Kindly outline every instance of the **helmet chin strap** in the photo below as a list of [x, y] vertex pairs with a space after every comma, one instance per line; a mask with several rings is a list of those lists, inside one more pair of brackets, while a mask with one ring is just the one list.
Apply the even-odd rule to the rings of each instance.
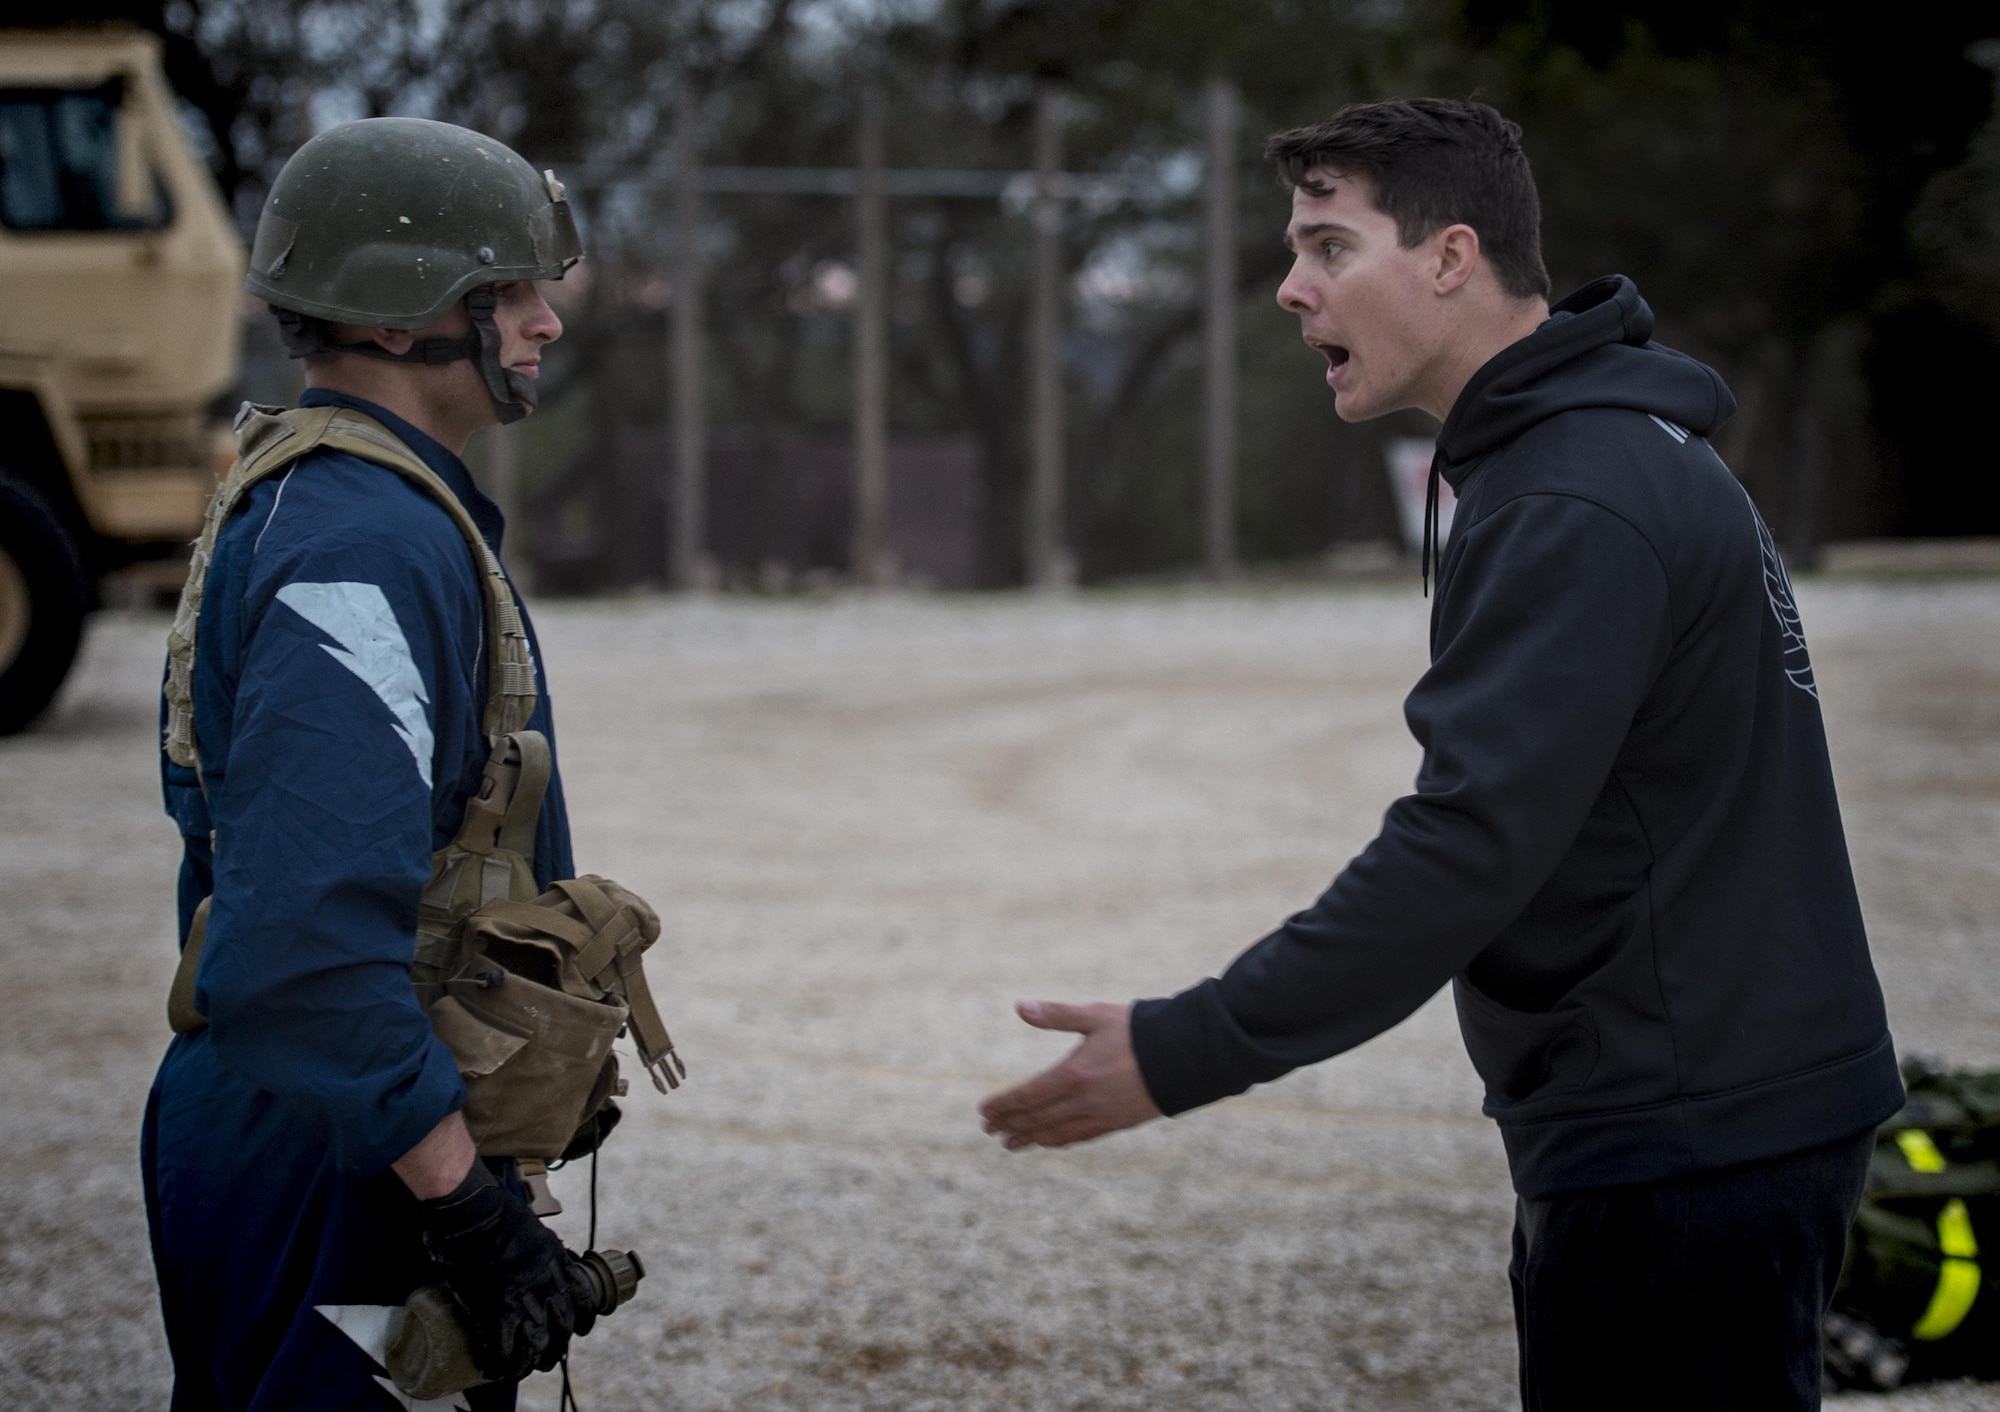
[[325, 321], [273, 306], [290, 357], [304, 357], [319, 351], [339, 351], [393, 362], [438, 365], [473, 359], [502, 425], [517, 422], [535, 410], [538, 388], [534, 380], [504, 367], [501, 360], [502, 337], [495, 321], [497, 298], [492, 285], [482, 285], [470, 290], [463, 299], [474, 328], [460, 337], [432, 337], [418, 340], [404, 353], [394, 353], [371, 341], [336, 343], [329, 338], [330, 327]]
[[502, 339], [495, 320], [496, 296], [492, 285], [484, 285], [467, 292], [465, 304], [472, 321], [477, 342], [477, 365], [502, 425], [518, 422], [535, 409], [538, 390], [535, 380], [505, 368], [501, 360]]

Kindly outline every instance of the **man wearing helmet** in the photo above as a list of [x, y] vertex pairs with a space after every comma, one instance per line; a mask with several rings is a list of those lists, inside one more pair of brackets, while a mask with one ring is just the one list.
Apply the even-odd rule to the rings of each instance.
[[[531, 1212], [507, 1166], [479, 1158], [460, 1113], [467, 1089], [409, 981], [420, 893], [481, 780], [500, 681], [481, 573], [497, 573], [503, 521], [459, 459], [472, 433], [531, 411], [542, 348], [562, 332], [535, 281], [559, 277], [582, 253], [561, 185], [494, 140], [439, 122], [378, 118], [337, 127], [305, 144], [279, 175], [260, 220], [247, 287], [268, 303], [308, 373], [301, 408], [331, 410], [391, 448], [386, 460], [320, 444], [223, 502], [196, 554], [168, 687], [165, 800], [184, 837], [179, 911], [193, 1014], [169, 1047], [147, 1105], [142, 1152], [156, 1268], [175, 1373], [174, 1408], [511, 1407], [519, 1378], [555, 1364], [595, 1315], [581, 1266]], [[485, 1384], [450, 1402], [415, 1404], [384, 1376], [383, 1352], [405, 1298], [441, 1277], [460, 1302]], [[535, 829], [536, 887], [574, 874], [560, 775], [552, 771]], [[554, 733], [537, 649], [522, 619], [517, 728]], [[299, 435], [274, 409], [244, 409], [245, 461], [257, 436]], [[434, 475], [463, 512], [389, 467], [398, 455]]]

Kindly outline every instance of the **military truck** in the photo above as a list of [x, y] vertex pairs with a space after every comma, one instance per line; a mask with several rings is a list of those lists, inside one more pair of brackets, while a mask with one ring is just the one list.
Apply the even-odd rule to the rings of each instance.
[[229, 212], [179, 122], [156, 38], [132, 27], [0, 30], [0, 735], [18, 730], [42, 712], [68, 672], [102, 579], [118, 570], [166, 583], [195, 535], [227, 454], [227, 429], [215, 405], [237, 382], [244, 251]]

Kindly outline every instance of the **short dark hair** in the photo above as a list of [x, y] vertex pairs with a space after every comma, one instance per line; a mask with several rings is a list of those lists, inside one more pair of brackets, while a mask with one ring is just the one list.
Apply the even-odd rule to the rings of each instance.
[[1406, 249], [1449, 225], [1463, 223], [1479, 233], [1481, 252], [1490, 261], [1504, 290], [1518, 298], [1547, 297], [1551, 287], [1541, 254], [1539, 197], [1520, 141], [1521, 129], [1487, 104], [1466, 100], [1427, 98], [1352, 104], [1323, 122], [1275, 134], [1265, 147], [1286, 185], [1320, 196], [1329, 190], [1321, 174], [1367, 177], [1375, 207], [1396, 221], [1399, 241]]

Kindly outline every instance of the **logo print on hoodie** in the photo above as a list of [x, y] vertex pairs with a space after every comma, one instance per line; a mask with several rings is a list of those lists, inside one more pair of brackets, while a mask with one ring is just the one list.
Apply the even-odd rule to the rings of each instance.
[[1763, 573], [1768, 602], [1780, 629], [1783, 646], [1783, 666], [1790, 683], [1817, 699], [1817, 691], [1801, 620], [1787, 572], [1772, 535], [1753, 504], [1751, 508], [1762, 552]]

